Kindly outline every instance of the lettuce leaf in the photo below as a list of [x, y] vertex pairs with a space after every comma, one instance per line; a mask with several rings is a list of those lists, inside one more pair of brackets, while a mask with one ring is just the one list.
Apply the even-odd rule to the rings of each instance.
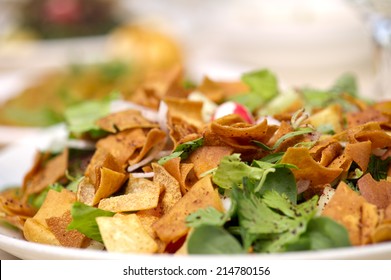
[[249, 87], [250, 91], [247, 93], [237, 95], [231, 98], [231, 100], [239, 103], [247, 107], [251, 111], [258, 109], [262, 105], [266, 103], [278, 95], [278, 82], [276, 77], [273, 73], [266, 69], [262, 69], [264, 70], [260, 70], [246, 73], [242, 75], [242, 81]]
[[72, 220], [66, 229], [70, 230], [75, 229], [92, 239], [101, 242], [103, 242], [96, 219], [96, 217], [104, 216], [111, 217], [116, 213], [113, 212], [102, 210], [85, 204], [80, 202], [75, 202], [71, 209]]

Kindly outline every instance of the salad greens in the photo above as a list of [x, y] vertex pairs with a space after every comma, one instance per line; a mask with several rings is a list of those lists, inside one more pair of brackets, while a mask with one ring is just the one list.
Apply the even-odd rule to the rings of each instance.
[[[256, 159], [251, 165], [241, 161], [238, 153], [223, 158], [213, 175], [213, 182], [229, 194], [231, 206], [224, 214], [213, 208], [200, 209], [186, 218], [187, 226], [195, 228], [188, 239], [188, 247], [189, 253], [201, 254], [230, 253], [238, 254], [246, 252], [279, 252], [296, 250], [312, 250], [350, 246], [348, 233], [345, 228], [329, 218], [316, 216], [318, 196], [301, 203], [297, 203], [297, 191], [296, 182], [291, 170], [295, 166], [270, 162]], [[218, 249], [215, 240], [219, 240]]]
[[92, 239], [101, 242], [103, 242], [96, 220], [96, 217], [104, 216], [108, 217], [112, 217], [116, 213], [89, 206], [80, 202], [75, 202], [72, 207], [71, 212], [72, 218], [72, 222], [68, 225], [67, 229], [70, 230], [75, 229]]

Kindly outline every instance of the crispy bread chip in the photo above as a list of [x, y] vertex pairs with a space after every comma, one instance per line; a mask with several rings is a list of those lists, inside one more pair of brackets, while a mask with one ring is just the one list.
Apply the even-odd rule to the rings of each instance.
[[372, 151], [372, 143], [369, 141], [363, 141], [365, 142], [352, 143], [354, 144], [349, 143], [346, 145], [345, 150], [346, 155], [350, 158], [356, 163], [364, 173], [367, 170], [371, 153]]
[[127, 212], [143, 210], [155, 208], [158, 207], [159, 197], [161, 190], [160, 185], [149, 180], [145, 179], [141, 179], [137, 180], [130, 180], [131, 184], [136, 184], [135, 188], [128, 188], [128, 192], [123, 195], [114, 196], [100, 200], [98, 208], [109, 211], [116, 212]]
[[175, 203], [181, 199], [182, 195], [179, 182], [171, 175], [164, 168], [164, 167], [156, 163], [152, 163], [152, 167], [154, 172], [154, 176], [153, 180], [155, 183], [163, 185], [165, 190], [162, 198], [162, 203], [163, 213], [166, 213]]
[[368, 202], [373, 204], [377, 206], [378, 208], [383, 209], [387, 208], [387, 206], [391, 204], [391, 182], [386, 181], [382, 180], [383, 181], [377, 181], [373, 179], [370, 173], [367, 174], [360, 178], [357, 183], [361, 194]]
[[164, 99], [167, 96], [187, 96], [183, 89], [184, 88], [179, 86], [183, 76], [183, 70], [181, 66], [177, 65], [167, 70], [161, 71], [157, 71], [149, 75], [144, 82], [134, 93], [131, 97], [131, 101], [144, 106], [152, 108], [157, 110], [159, 106], [160, 101]]
[[300, 180], [310, 180], [310, 185], [312, 186], [329, 184], [335, 180], [341, 173], [343, 169], [337, 168], [329, 168], [323, 166], [312, 158], [307, 148], [297, 147], [290, 147], [281, 159], [281, 163], [287, 163], [295, 165], [299, 168], [297, 169], [293, 169], [292, 171], [297, 181]]
[[340, 182], [335, 193], [323, 210], [322, 215], [327, 216], [344, 225], [348, 231], [350, 240], [353, 245], [360, 245], [368, 243], [369, 234], [372, 232], [376, 225], [378, 220], [377, 216], [377, 207], [367, 202], [364, 197], [361, 196], [348, 187], [344, 182]]
[[26, 200], [22, 200], [22, 196], [19, 189], [12, 188], [2, 191], [0, 194], [0, 211], [10, 216], [17, 216], [23, 219], [34, 216], [37, 210], [29, 205]]
[[181, 163], [181, 161], [180, 157], [176, 157], [168, 161], [163, 165], [167, 172], [168, 172], [179, 182], [182, 195], [184, 195], [198, 179], [194, 173], [194, 164], [192, 163]]
[[129, 129], [138, 128], [153, 128], [158, 126], [158, 125], [148, 120], [143, 117], [140, 111], [132, 109], [127, 110], [114, 113], [109, 115], [105, 117], [98, 120], [97, 125], [102, 129], [112, 133], [115, 133]]
[[306, 123], [308, 123], [312, 125], [316, 128], [326, 124], [331, 126], [333, 128], [334, 132], [338, 133], [342, 131], [343, 130], [342, 125], [342, 109], [340, 105], [338, 104], [333, 104], [317, 112], [309, 117], [306, 121]]
[[100, 170], [100, 180], [99, 185], [94, 195], [93, 199], [92, 204], [95, 205], [102, 199], [108, 197], [120, 189], [120, 188], [128, 177], [125, 174], [103, 167]]
[[[47, 244], [57, 245], [61, 244], [60, 240], [56, 239], [56, 235], [50, 229], [48, 222], [52, 224], [53, 220], [49, 220], [54, 217], [61, 218], [66, 212], [70, 211], [72, 205], [76, 200], [76, 194], [63, 188], [62, 192], [58, 192], [53, 190], [49, 190], [45, 200], [41, 207], [33, 218], [27, 219], [24, 225], [23, 232], [26, 240], [36, 242]], [[73, 242], [69, 240], [70, 236], [68, 236], [67, 244], [79, 244], [78, 241]], [[54, 227], [57, 232], [58, 234], [58, 227]], [[78, 240], [79, 236], [73, 236]]]
[[72, 220], [72, 217], [70, 211], [66, 211], [61, 217], [52, 217], [45, 219], [49, 229], [54, 235], [61, 245], [65, 247], [70, 247], [79, 248], [84, 247], [89, 239], [83, 234], [76, 230], [68, 230], [67, 228], [69, 224]]
[[348, 127], [352, 127], [361, 125], [365, 124], [369, 122], [377, 122], [381, 124], [384, 124], [389, 122], [389, 117], [386, 116], [382, 114], [382, 112], [373, 108], [370, 107], [362, 111], [354, 112], [347, 113], [346, 116]]
[[49, 230], [49, 228], [43, 225], [39, 222], [36, 220], [32, 218], [28, 218], [25, 222], [23, 230], [24, 237], [27, 241], [44, 244], [61, 246], [61, 244], [54, 234]]
[[79, 183], [78, 185], [77, 192], [77, 201], [79, 201], [87, 205], [92, 206], [93, 206], [93, 204], [95, 193], [95, 188], [94, 183], [93, 185], [88, 177], [84, 177]]
[[191, 162], [194, 166], [194, 170], [196, 177], [200, 178], [202, 174], [218, 166], [222, 158], [225, 156], [231, 155], [233, 152], [233, 148], [225, 146], [202, 146], [197, 149], [191, 153], [187, 161]]
[[154, 229], [161, 240], [167, 243], [177, 241], [188, 233], [189, 229], [186, 225], [186, 217], [197, 210], [202, 208], [213, 207], [220, 211], [224, 211], [218, 192], [213, 187], [210, 176], [206, 176], [200, 180], [178, 201], [176, 205], [169, 210], [168, 213], [164, 214], [157, 222], [152, 225]]
[[[63, 152], [51, 159], [50, 159], [45, 163], [41, 160], [39, 163], [40, 167], [38, 169], [35, 165], [33, 168], [35, 172], [33, 174], [28, 172], [28, 176], [24, 178], [22, 191], [25, 199], [30, 195], [36, 193], [40, 192], [48, 186], [56, 182], [65, 175], [65, 173], [68, 167], [68, 151], [66, 148]], [[41, 159], [45, 159], [44, 155]]]
[[102, 139], [97, 142], [97, 149], [103, 149], [111, 153], [120, 166], [121, 166], [124, 170], [126, 166], [129, 159], [138, 148], [142, 148], [145, 144], [146, 138], [144, 131], [140, 128], [135, 128], [137, 129], [132, 129], [123, 131], [116, 134], [110, 135]]
[[139, 152], [136, 149], [136, 152], [132, 154], [129, 158], [128, 163], [130, 165], [140, 162], [151, 150], [157, 147], [161, 150], [163, 147], [166, 141], [166, 133], [163, 131], [157, 128], [152, 128], [154, 129], [149, 130], [146, 136], [145, 142]]
[[98, 148], [93, 155], [89, 164], [85, 172], [85, 177], [89, 179], [89, 183], [93, 184], [95, 188], [98, 188], [100, 182], [101, 172], [101, 168], [106, 168], [117, 172], [122, 171], [122, 167], [108, 150], [100, 148]]
[[158, 250], [158, 246], [153, 239], [144, 228], [136, 214], [131, 214], [125, 215], [121, 214], [117, 214], [112, 217], [97, 217], [96, 219], [104, 244], [108, 252], [133, 253], [154, 253]]
[[165, 98], [164, 101], [168, 107], [168, 112], [169, 116], [174, 118], [183, 119], [189, 124], [199, 129], [200, 129], [204, 126], [204, 122], [202, 116], [202, 112], [203, 102], [196, 101], [192, 101], [187, 99], [179, 98]]

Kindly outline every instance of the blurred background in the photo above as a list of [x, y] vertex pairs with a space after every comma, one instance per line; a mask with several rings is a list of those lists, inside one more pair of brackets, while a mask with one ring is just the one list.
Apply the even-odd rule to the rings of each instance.
[[[373, 31], [372, 11], [385, 11], [383, 16], [387, 18], [390, 1], [368, 0], [273, 0], [168, 0], [164, 1], [154, 0], [0, 0], [0, 103], [22, 92], [31, 81], [37, 83], [37, 75], [71, 66], [78, 79], [75, 83], [80, 88], [80, 84], [89, 91], [107, 90], [111, 85], [107, 81], [115, 82], [117, 89], [122, 90], [121, 86], [131, 91], [142, 74], [150, 70], [163, 69], [176, 64], [183, 65], [188, 78], [198, 83], [205, 75], [215, 79], [230, 80], [239, 78], [242, 73], [256, 69], [267, 68], [276, 74], [282, 83], [292, 86], [310, 85], [316, 87], [328, 87], [343, 73], [352, 73], [357, 77], [360, 91], [363, 95], [377, 97], [385, 94], [385, 86], [379, 87], [377, 81], [384, 56]], [[64, 87], [58, 87], [54, 89], [42, 88], [27, 104], [31, 104], [38, 94], [47, 100], [49, 96], [42, 93], [48, 91], [62, 93], [62, 100], [75, 101], [81, 94], [77, 92], [76, 97], [64, 92]], [[80, 65], [98, 64], [106, 64], [96, 74], [89, 73], [87, 78], [81, 78]], [[130, 63], [132, 76], [121, 77], [120, 73], [126, 73], [123, 63]], [[26, 118], [21, 109], [6, 114]], [[382, 37], [390, 38], [386, 27]], [[36, 113], [38, 125], [42, 118]], [[106, 78], [105, 86], [100, 82]], [[45, 111], [46, 116], [54, 113]]]

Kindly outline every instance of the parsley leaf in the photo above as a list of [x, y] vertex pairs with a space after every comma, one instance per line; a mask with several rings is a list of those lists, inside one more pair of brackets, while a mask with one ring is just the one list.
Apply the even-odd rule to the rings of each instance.
[[203, 145], [204, 141], [204, 140], [201, 136], [200, 138], [190, 141], [181, 144], [177, 146], [171, 154], [165, 157], [163, 157], [157, 162], [161, 165], [162, 165], [168, 161], [176, 157], [180, 157], [181, 159], [185, 159], [195, 150]]

